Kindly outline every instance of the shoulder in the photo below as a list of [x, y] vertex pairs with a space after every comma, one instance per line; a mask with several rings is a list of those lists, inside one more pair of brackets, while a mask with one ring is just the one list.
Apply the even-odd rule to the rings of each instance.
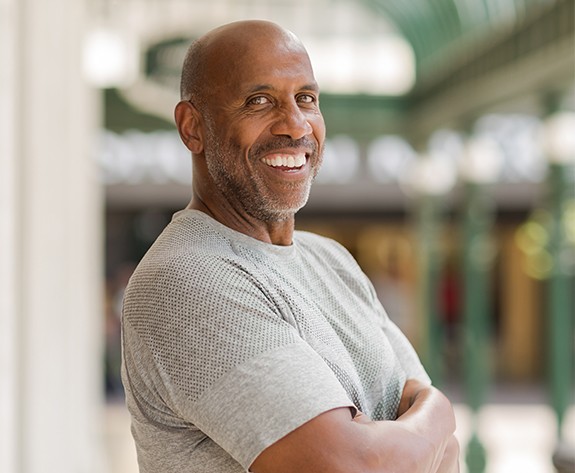
[[296, 231], [294, 238], [300, 250], [308, 256], [313, 255], [321, 259], [325, 262], [335, 266], [342, 265], [348, 268], [357, 264], [355, 260], [348, 250], [340, 243], [330, 238], [313, 233], [304, 231]]
[[345, 248], [345, 247], [335, 240], [312, 232], [297, 230], [294, 234], [294, 239], [298, 245], [318, 251], [327, 251], [350, 254]]
[[246, 290], [246, 286], [252, 286], [251, 292], [257, 292], [258, 287], [256, 273], [250, 261], [238, 255], [231, 240], [200, 220], [179, 218], [171, 222], [154, 243], [139, 264], [131, 278], [125, 293], [124, 307], [126, 313], [134, 305], [139, 313], [144, 305], [150, 306], [179, 305], [188, 309], [190, 305], [218, 301], [217, 294], [230, 296], [240, 290]]
[[374, 293], [372, 284], [351, 253], [340, 243], [332, 239], [312, 233], [299, 231], [297, 234], [297, 241], [299, 252], [306, 265], [311, 266], [317, 271], [320, 271], [326, 278], [330, 275], [345, 283], [347, 287], [352, 288], [356, 294], [363, 294], [366, 298], [370, 300], [374, 299]]

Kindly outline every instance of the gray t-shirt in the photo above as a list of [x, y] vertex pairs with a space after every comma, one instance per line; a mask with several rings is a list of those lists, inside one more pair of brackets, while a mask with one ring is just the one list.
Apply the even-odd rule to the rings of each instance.
[[276, 246], [256, 240], [226, 227], [199, 211], [183, 210], [176, 215], [139, 264], [126, 290], [123, 315], [123, 377], [141, 473], [193, 472], [198, 473], [244, 472], [264, 449], [317, 415], [337, 407], [357, 408], [375, 420], [395, 418], [405, 379], [413, 377], [430, 382], [412, 347], [386, 315], [371, 284], [348, 252], [336, 242], [310, 233], [295, 232], [292, 246]]

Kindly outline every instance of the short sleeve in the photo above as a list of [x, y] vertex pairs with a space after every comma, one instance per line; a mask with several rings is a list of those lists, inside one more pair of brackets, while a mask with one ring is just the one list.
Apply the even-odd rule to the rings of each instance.
[[296, 329], [285, 321], [268, 291], [249, 270], [233, 261], [213, 257], [197, 261], [174, 261], [151, 274], [144, 265], [133, 277], [127, 290], [124, 305], [125, 328], [123, 349], [130, 350], [137, 344], [144, 344], [154, 365], [146, 368], [155, 374], [149, 384], [158, 395], [152, 401], [156, 406], [151, 412], [169, 409], [177, 417], [199, 429], [225, 450], [246, 470], [263, 450], [304, 423], [324, 412], [339, 407], [354, 407], [343, 387], [323, 360], [299, 335]]
[[194, 417], [196, 425], [225, 449], [246, 469], [264, 449], [305, 423], [324, 412], [339, 407], [353, 407], [343, 388], [321, 357], [304, 343], [300, 342], [264, 354], [236, 367], [215, 383], [196, 403]]

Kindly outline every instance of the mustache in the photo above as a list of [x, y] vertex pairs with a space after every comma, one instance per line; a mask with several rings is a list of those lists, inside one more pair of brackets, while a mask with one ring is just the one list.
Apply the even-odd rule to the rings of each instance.
[[318, 143], [313, 139], [308, 136], [305, 136], [299, 139], [295, 140], [287, 136], [276, 136], [262, 143], [259, 143], [253, 146], [251, 152], [252, 156], [256, 156], [270, 152], [279, 149], [299, 149], [303, 148], [309, 150], [310, 155], [318, 155]]

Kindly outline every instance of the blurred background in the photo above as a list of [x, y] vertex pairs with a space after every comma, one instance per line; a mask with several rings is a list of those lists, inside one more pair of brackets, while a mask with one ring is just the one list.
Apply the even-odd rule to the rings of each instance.
[[132, 473], [138, 471], [120, 380], [120, 310], [123, 290], [135, 265], [174, 213], [190, 201], [191, 161], [176, 133], [172, 119], [183, 55], [190, 42], [217, 25], [253, 17], [276, 21], [296, 33], [308, 48], [322, 92], [321, 104], [328, 130], [325, 164], [316, 181], [308, 205], [298, 214], [297, 227], [330, 236], [348, 247], [371, 278], [389, 314], [413, 342], [436, 384], [453, 399], [458, 419], [462, 472], [541, 473], [575, 471], [574, 351], [575, 197], [575, 51], [574, 0], [54, 0], [0, 0], [0, 471], [8, 473]]

